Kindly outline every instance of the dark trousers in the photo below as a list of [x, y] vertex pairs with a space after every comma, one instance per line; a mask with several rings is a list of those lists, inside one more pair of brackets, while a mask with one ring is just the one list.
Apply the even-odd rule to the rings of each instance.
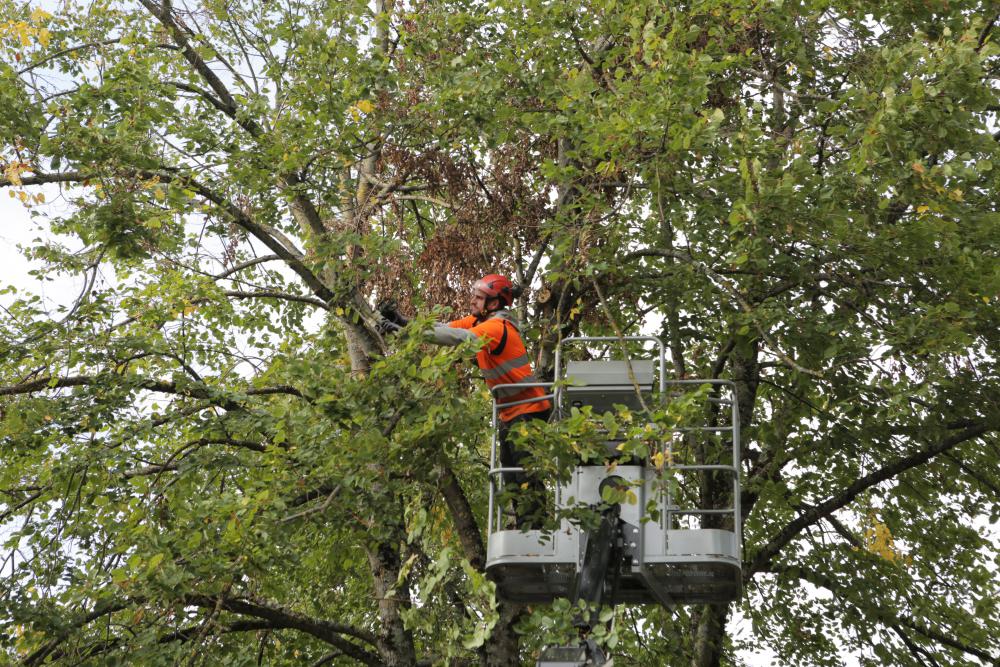
[[[545, 489], [543, 483], [528, 472], [527, 471], [504, 473], [502, 477], [504, 486], [513, 496], [517, 528], [541, 528], [544, 507], [543, 502]], [[508, 422], [501, 421], [499, 427], [499, 446], [500, 462], [502, 467], [522, 467], [527, 454], [522, 450], [518, 449], [509, 440], [510, 430], [519, 423], [534, 420], [547, 421], [552, 410], [528, 413], [516, 416]]]

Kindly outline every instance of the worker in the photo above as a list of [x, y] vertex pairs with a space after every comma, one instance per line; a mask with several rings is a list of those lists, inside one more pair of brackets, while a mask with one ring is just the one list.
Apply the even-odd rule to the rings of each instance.
[[[434, 324], [432, 342], [443, 345], [457, 345], [475, 337], [484, 342], [476, 357], [477, 363], [490, 389], [499, 385], [536, 383], [520, 332], [520, 327], [508, 309], [521, 291], [507, 277], [490, 273], [473, 284], [471, 299], [471, 315], [443, 324]], [[548, 420], [551, 413], [551, 403], [542, 397], [547, 393], [540, 387], [504, 387], [493, 392], [498, 404], [500, 460], [502, 467], [523, 467], [525, 453], [510, 442], [511, 428], [518, 423], [530, 420]], [[540, 480], [525, 472], [504, 474], [504, 486], [526, 490], [516, 492], [515, 512], [517, 528], [537, 527], [541, 516], [544, 487]], [[379, 311], [392, 329], [404, 326], [409, 321], [399, 313], [394, 303], [388, 302], [379, 305]]]

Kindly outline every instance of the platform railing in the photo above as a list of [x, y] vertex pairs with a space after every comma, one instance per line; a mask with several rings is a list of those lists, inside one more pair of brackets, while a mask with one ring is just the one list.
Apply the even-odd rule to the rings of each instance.
[[[686, 516], [728, 515], [732, 517], [733, 531], [738, 545], [742, 546], [740, 494], [740, 424], [735, 384], [729, 380], [709, 379], [665, 380], [665, 349], [659, 338], [636, 336], [631, 337], [575, 337], [566, 339], [561, 343], [641, 341], [655, 343], [658, 347], [658, 399], [666, 400], [669, 387], [713, 385], [720, 393], [723, 388], [728, 390], [729, 398], [709, 395], [708, 402], [729, 408], [729, 424], [718, 426], [678, 426], [669, 430], [673, 433], [716, 433], [728, 436], [731, 442], [731, 463], [675, 464], [675, 438], [669, 438], [666, 444], [667, 459], [663, 468], [666, 473], [687, 471], [704, 472], [716, 471], [728, 473], [732, 476], [732, 502], [729, 507], [721, 508], [680, 507], [670, 485], [666, 485], [664, 514], [665, 528], [673, 528], [676, 519]], [[533, 402], [552, 401], [555, 408], [559, 409], [565, 387], [563, 382], [536, 382], [495, 385], [490, 390], [493, 397], [492, 418], [492, 432], [489, 473], [488, 521], [487, 534], [492, 534], [503, 526], [503, 507], [497, 501], [497, 490], [504, 487], [503, 474], [525, 472], [522, 466], [505, 467], [498, 465], [499, 431], [499, 409]], [[544, 395], [511, 402], [498, 403], [496, 391], [510, 388], [524, 389], [541, 388], [549, 390]], [[556, 348], [555, 363], [556, 378], [561, 377], [561, 345]]]
[[732, 475], [732, 502], [728, 508], [679, 508], [668, 484], [666, 493], [665, 525], [669, 530], [674, 524], [675, 518], [685, 516], [732, 515], [733, 529], [737, 545], [742, 545], [740, 490], [740, 423], [735, 385], [732, 381], [717, 379], [690, 379], [688, 380], [670, 380], [665, 383], [666, 387], [701, 386], [708, 384], [720, 389], [724, 388], [728, 390], [731, 398], [708, 397], [710, 402], [729, 407], [729, 424], [721, 426], [679, 426], [670, 430], [674, 433], [691, 433], [704, 432], [728, 434], [731, 444], [731, 463], [676, 464], [675, 460], [674, 437], [669, 440], [667, 446], [667, 464], [663, 467], [669, 471], [717, 471], [726, 472]]
[[[665, 371], [666, 355], [665, 346], [659, 338], [650, 336], [627, 336], [623, 337], [611, 336], [575, 336], [562, 339], [556, 347], [554, 362], [554, 377], [558, 379], [562, 374], [562, 362], [563, 346], [570, 344], [598, 342], [603, 343], [615, 342], [619, 343], [632, 342], [645, 342], [654, 343], [658, 349], [657, 359], [658, 365], [659, 390], [661, 394], [665, 391], [665, 381], [666, 375]], [[557, 396], [557, 408], [561, 409], [561, 388], [557, 387], [555, 392]], [[626, 356], [624, 360], [630, 366], [632, 359]]]
[[503, 477], [504, 473], [513, 473], [526, 472], [522, 466], [508, 467], [498, 466], [499, 430], [499, 409], [530, 403], [546, 401], [554, 402], [556, 397], [553, 392], [548, 392], [540, 396], [509, 402], [498, 403], [496, 391], [511, 388], [525, 389], [534, 388], [550, 389], [556, 384], [552, 382], [535, 382], [533, 383], [510, 383], [491, 386], [490, 391], [493, 399], [492, 414], [492, 431], [489, 472], [488, 517], [487, 535], [494, 534], [494, 525], [502, 526], [502, 506], [496, 503], [496, 490], [504, 488]]

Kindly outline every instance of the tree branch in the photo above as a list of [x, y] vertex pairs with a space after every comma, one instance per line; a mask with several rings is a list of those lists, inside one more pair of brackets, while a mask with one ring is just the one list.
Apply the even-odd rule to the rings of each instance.
[[438, 483], [455, 525], [466, 558], [475, 569], [482, 571], [486, 564], [486, 551], [482, 540], [480, 531], [470, 504], [465, 493], [451, 469], [447, 465], [442, 465]]
[[[0, 396], [21, 395], [49, 389], [67, 388], [100, 384], [109, 380], [121, 385], [130, 384], [136, 388], [150, 391], [211, 400], [220, 398], [221, 390], [194, 383], [187, 386], [179, 386], [176, 382], [159, 380], [135, 376], [125, 376], [110, 373], [99, 375], [45, 376], [15, 385], [0, 386]], [[261, 388], [249, 388], [239, 393], [252, 396], [259, 395], [286, 394], [304, 397], [298, 389], [288, 386], [276, 386]], [[230, 399], [222, 397], [224, 402], [236, 406]]]
[[801, 514], [787, 525], [762, 548], [745, 568], [745, 576], [749, 578], [758, 572], [765, 571], [770, 565], [773, 558], [804, 529], [833, 512], [847, 505], [863, 492], [906, 471], [926, 463], [936, 456], [953, 448], [962, 443], [997, 429], [995, 425], [980, 423], [925, 449], [891, 463], [859, 479], [837, 495]]
[[325, 302], [315, 298], [306, 296], [298, 295], [272, 290], [261, 290], [253, 292], [233, 291], [224, 291], [223, 294], [228, 297], [241, 299], [270, 298], [303, 303], [315, 306], [325, 310], [329, 310], [329, 305]]
[[793, 370], [808, 375], [819, 378], [823, 377], [822, 373], [802, 366], [784, 353], [755, 317], [752, 306], [746, 301], [736, 288], [729, 285], [725, 279], [703, 262], [686, 255], [669, 251], [653, 249], [646, 249], [630, 253], [624, 257], [623, 261], [649, 256], [671, 258], [680, 260], [693, 266], [710, 280], [712, 284], [717, 286], [730, 295], [737, 303], [742, 311], [749, 316], [761, 337], [768, 345], [773, 353], [787, 366]]
[[31, 176], [22, 176], [17, 180], [20, 182], [13, 182], [8, 178], [0, 176], [0, 187], [39, 185], [54, 183], [61, 183], [80, 182], [92, 177], [93, 175], [77, 171], [70, 171], [59, 173], [36, 173]]
[[[139, 0], [142, 5], [166, 28], [188, 62], [209, 86], [214, 96], [191, 85], [190, 90], [202, 96], [256, 140], [261, 140], [265, 134], [265, 130], [257, 121], [245, 114], [240, 114], [236, 101], [225, 85], [191, 44], [183, 30], [178, 26], [167, 7], [159, 7], [151, 0]], [[327, 231], [315, 206], [300, 190], [303, 184], [298, 175], [293, 173], [281, 173], [277, 178], [279, 185], [284, 192], [291, 195], [289, 202], [293, 216], [302, 227], [316, 235], [322, 235]]]
[[[948, 635], [924, 626], [909, 618], [901, 617], [895, 613], [891, 613], [885, 605], [875, 604], [872, 607], [880, 621], [891, 627], [902, 626], [914, 631], [930, 640], [976, 657], [989, 664], [996, 664], [1000, 658], [992, 655], [981, 649], [962, 642], [955, 637], [955, 633]], [[772, 571], [791, 575], [827, 589], [836, 596], [842, 599], [849, 597], [844, 594], [847, 589], [827, 576], [812, 570], [799, 567], [794, 571], [782, 568]]]
[[[165, 183], [176, 182], [189, 188], [205, 199], [213, 203], [238, 226], [242, 228], [260, 241], [275, 253], [277, 257], [284, 261], [325, 304], [336, 298], [334, 294], [303, 262], [304, 256], [284, 234], [268, 226], [255, 221], [242, 210], [217, 192], [192, 177], [162, 169], [160, 170], [135, 170], [132, 174], [145, 178], [156, 178]], [[20, 184], [12, 183], [8, 178], [0, 178], [0, 187], [14, 185], [32, 185], [62, 182], [82, 182], [96, 175], [75, 171], [56, 174], [38, 173], [20, 178]]]
[[229, 276], [252, 266], [267, 262], [281, 259], [278, 255], [272, 254], [248, 260], [233, 266], [219, 274], [214, 275], [212, 279], [219, 280], [228, 278]]
[[994, 27], [1000, 19], [1000, 11], [991, 18], [980, 34], [977, 44], [976, 51], [979, 52], [983, 47], [990, 36]]
[[221, 79], [216, 75], [197, 51], [190, 43], [187, 36], [174, 20], [168, 7], [160, 6], [151, 0], [138, 0], [149, 13], [160, 22], [180, 49], [181, 53], [188, 62], [209, 86], [217, 97], [222, 111], [256, 139], [263, 134], [263, 128], [251, 118], [238, 118], [236, 102]]
[[184, 595], [183, 599], [185, 603], [205, 608], [213, 609], [219, 607], [224, 610], [269, 621], [277, 628], [298, 630], [315, 637], [341, 650], [346, 655], [374, 667], [382, 664], [377, 656], [344, 639], [343, 636], [352, 637], [372, 646], [376, 646], [376, 638], [370, 632], [351, 626], [313, 618], [272, 605], [242, 598], [195, 595]]
[[86, 43], [66, 48], [51, 54], [35, 62], [29, 63], [23, 68], [15, 73], [20, 76], [32, 70], [42, 66], [62, 56], [72, 53], [90, 48], [94, 48], [116, 44], [120, 42], [120, 38], [115, 39]]

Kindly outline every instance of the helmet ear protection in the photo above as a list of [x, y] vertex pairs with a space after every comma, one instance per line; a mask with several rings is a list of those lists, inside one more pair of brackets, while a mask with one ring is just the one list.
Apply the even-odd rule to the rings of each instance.
[[508, 279], [504, 276], [496, 274], [488, 274], [479, 280], [474, 284], [473, 289], [480, 291], [485, 294], [488, 300], [495, 298], [499, 300], [501, 308], [509, 307], [512, 304], [515, 297], [521, 295], [521, 290]]

